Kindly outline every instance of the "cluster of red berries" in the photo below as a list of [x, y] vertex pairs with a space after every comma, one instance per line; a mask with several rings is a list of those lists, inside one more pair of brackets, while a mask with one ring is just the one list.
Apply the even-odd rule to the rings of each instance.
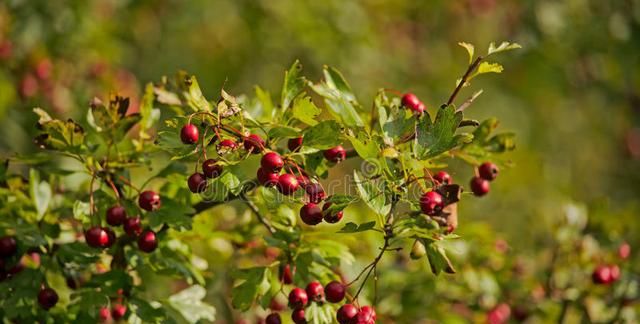
[[417, 114], [421, 114], [426, 110], [426, 106], [419, 99], [415, 94], [411, 93], [407, 93], [402, 96], [401, 101], [402, 106], [408, 108]]
[[[153, 230], [149, 229], [143, 230], [140, 216], [128, 217], [125, 208], [119, 205], [117, 205], [108, 209], [106, 213], [106, 221], [108, 225], [116, 227], [123, 226], [124, 232], [128, 235], [137, 239], [137, 243], [138, 247], [141, 251], [149, 253], [154, 251], [158, 245], [156, 234]], [[116, 234], [110, 227], [102, 226], [94, 226], [85, 231], [85, 239], [88, 245], [95, 248], [110, 248], [115, 242], [116, 238]], [[139, 196], [138, 203], [141, 208], [147, 211], [154, 211], [161, 207], [161, 199], [159, 195], [152, 191], [144, 191]]]
[[471, 189], [473, 193], [477, 196], [483, 196], [490, 191], [490, 182], [494, 180], [497, 176], [499, 172], [498, 167], [494, 164], [490, 162], [485, 162], [478, 167], [478, 174], [471, 179], [470, 184]]
[[127, 311], [127, 307], [123, 303], [122, 294], [123, 296], [123, 290], [119, 288], [118, 293], [119, 297], [114, 300], [111, 305], [111, 309], [105, 306], [100, 308], [99, 313], [99, 318], [101, 322], [107, 322], [111, 317], [114, 321], [118, 321], [124, 317]]
[[[202, 172], [195, 172], [187, 180], [188, 186], [191, 192], [196, 193], [201, 193], [205, 191], [207, 187], [207, 179], [212, 179], [221, 175], [224, 167], [214, 159], [206, 159], [202, 164]], [[195, 144], [199, 141], [199, 130], [194, 124], [188, 123], [182, 127], [180, 134], [181, 140], [183, 143], [188, 145]], [[244, 145], [247, 150], [254, 153], [259, 152], [264, 145], [264, 142], [258, 135], [252, 134], [245, 138]], [[219, 152], [226, 152], [235, 150], [238, 146], [236, 142], [230, 139], [223, 139], [218, 145]], [[211, 142], [213, 142], [217, 137], [214, 137]]]
[[612, 283], [616, 281], [620, 278], [620, 268], [616, 265], [598, 265], [594, 270], [592, 274], [592, 279], [593, 283], [607, 285]]

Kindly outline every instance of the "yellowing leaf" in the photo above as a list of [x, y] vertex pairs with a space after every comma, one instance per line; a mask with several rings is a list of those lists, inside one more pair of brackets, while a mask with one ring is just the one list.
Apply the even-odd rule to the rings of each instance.
[[473, 60], [475, 50], [474, 45], [467, 43], [463, 42], [459, 42], [458, 45], [459, 45], [467, 50], [469, 57], [469, 64], [471, 64]]
[[487, 55], [491, 55], [491, 54], [514, 49], [522, 48], [522, 46], [517, 43], [513, 43], [507, 42], [506, 41], [501, 43], [498, 47], [496, 47], [494, 42], [491, 42], [489, 46], [488, 53]]

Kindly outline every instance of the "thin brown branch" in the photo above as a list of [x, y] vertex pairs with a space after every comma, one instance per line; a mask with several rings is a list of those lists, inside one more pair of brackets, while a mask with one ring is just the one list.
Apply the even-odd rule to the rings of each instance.
[[448, 106], [452, 104], [461, 89], [465, 84], [471, 74], [477, 67], [479, 65], [483, 58], [482, 56], [478, 56], [474, 62], [470, 65], [464, 74], [459, 83], [450, 96], [448, 100], [443, 106]]

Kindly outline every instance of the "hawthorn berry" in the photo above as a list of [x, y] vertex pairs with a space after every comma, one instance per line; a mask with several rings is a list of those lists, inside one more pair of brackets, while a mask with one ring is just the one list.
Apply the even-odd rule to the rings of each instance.
[[191, 192], [194, 193], [201, 193], [205, 191], [207, 187], [207, 181], [205, 175], [201, 173], [193, 173], [188, 179], [188, 186]]
[[105, 229], [99, 226], [95, 226], [88, 229], [85, 233], [85, 239], [88, 245], [95, 248], [101, 248], [107, 246], [110, 240], [109, 235]]
[[265, 322], [267, 324], [281, 324], [281, 318], [279, 314], [280, 313], [271, 313], [266, 317]]
[[310, 182], [309, 183], [309, 179], [306, 175], [302, 174], [299, 174], [301, 175], [296, 176], [296, 180], [298, 180], [299, 185], [304, 188], [306, 188], [306, 187]]
[[293, 309], [291, 317], [292, 321], [296, 324], [306, 324], [307, 322], [305, 316], [305, 312], [304, 308], [298, 308], [294, 310]]
[[420, 206], [423, 213], [432, 216], [438, 215], [442, 210], [444, 206], [444, 202], [443, 198], [441, 194], [435, 191], [430, 191], [423, 194], [420, 200]]
[[631, 252], [631, 248], [629, 244], [626, 242], [625, 242], [621, 244], [618, 249], [618, 255], [620, 259], [625, 260], [629, 258]]
[[132, 236], [138, 236], [142, 231], [142, 226], [140, 217], [132, 217], [126, 219], [123, 224], [124, 231], [129, 235]]
[[288, 264], [284, 265], [279, 268], [279, 275], [280, 281], [284, 284], [291, 284], [293, 281], [293, 274], [295, 273], [295, 269], [294, 267], [292, 271], [292, 267]]
[[609, 266], [610, 276], [610, 282], [614, 282], [618, 280], [620, 277], [620, 269], [618, 265], [611, 265]]
[[235, 150], [236, 149], [238, 145], [234, 140], [230, 139], [223, 139], [225, 140], [221, 140], [217, 147], [218, 153], [221, 154], [225, 154]]
[[150, 191], [145, 191], [141, 193], [138, 199], [138, 203], [141, 208], [147, 211], [153, 211], [159, 209], [161, 206], [161, 200], [160, 195], [154, 192], [149, 190]]
[[324, 289], [326, 297], [326, 300], [332, 303], [337, 303], [341, 302], [344, 298], [346, 293], [345, 286], [341, 283], [337, 281], [332, 281], [326, 285]]
[[11, 257], [16, 254], [17, 250], [17, 243], [14, 237], [10, 236], [5, 236], [0, 238], [0, 257], [4, 258], [8, 258]]
[[180, 134], [181, 139], [184, 144], [193, 144], [198, 142], [199, 136], [199, 132], [198, 128], [194, 125], [189, 123], [182, 127]]
[[223, 167], [217, 163], [217, 161], [213, 159], [208, 159], [203, 162], [202, 167], [203, 173], [206, 178], [215, 178], [219, 176], [222, 172], [223, 171]]
[[112, 307], [111, 313], [111, 317], [116, 321], [120, 320], [121, 319], [125, 316], [127, 309], [127, 307], [121, 304], [114, 304]]
[[115, 243], [116, 239], [116, 235], [114, 231], [111, 228], [107, 227], [103, 227], [102, 229], [106, 232], [107, 236], [107, 242], [101, 247], [108, 248], [110, 247]]
[[127, 217], [126, 211], [125, 208], [119, 205], [117, 205], [108, 209], [106, 213], [106, 221], [109, 225], [114, 226], [118, 226], [122, 225], [122, 224]]
[[111, 316], [110, 314], [110, 310], [106, 307], [101, 307], [98, 315], [101, 322], [107, 322]]
[[301, 308], [302, 308], [307, 305], [308, 301], [308, 296], [305, 290], [295, 287], [297, 288], [292, 289], [288, 297], [289, 305], [292, 309]]
[[402, 96], [401, 100], [402, 106], [403, 106], [412, 110], [413, 111], [417, 111], [421, 102], [417, 96], [415, 94], [411, 93], [407, 93]]
[[374, 324], [376, 319], [376, 313], [374, 309], [372, 307], [368, 306], [362, 306], [358, 312], [356, 316], [356, 323], [361, 324]]
[[426, 109], [426, 107], [424, 103], [422, 102], [420, 102], [416, 108], [417, 109], [412, 109], [415, 113], [422, 114]]
[[153, 252], [157, 247], [158, 245], [157, 237], [155, 232], [151, 230], [146, 230], [142, 232], [142, 234], [138, 237], [138, 241], [137, 241], [139, 249], [144, 252], [149, 253]]
[[243, 143], [245, 150], [246, 150], [254, 154], [258, 154], [258, 153], [262, 152], [263, 148], [264, 148], [265, 142], [259, 135], [255, 134], [251, 134], [249, 135], [243, 139]]
[[261, 159], [261, 166], [264, 170], [269, 172], [276, 173], [280, 171], [284, 165], [284, 162], [282, 158], [278, 153], [274, 152], [267, 152]]
[[318, 183], [309, 183], [305, 186], [305, 190], [308, 196], [310, 201], [317, 204], [326, 198], [326, 195], [324, 190], [320, 184]]
[[487, 322], [490, 324], [500, 324], [505, 323], [509, 320], [511, 313], [511, 309], [509, 305], [505, 303], [501, 303], [496, 306], [490, 310], [487, 314]]
[[284, 310], [286, 306], [282, 303], [275, 297], [273, 299], [272, 297], [269, 307], [270, 309], [277, 312], [278, 311], [282, 311]]
[[335, 212], [329, 212], [328, 210], [332, 204], [329, 202], [324, 204], [322, 209], [323, 211], [324, 216], [324, 220], [329, 223], [336, 223], [340, 221], [343, 217], [344, 212], [342, 210]]
[[305, 290], [307, 294], [308, 297], [313, 301], [319, 302], [320, 300], [321, 302], [324, 297], [324, 287], [317, 281], [311, 281], [307, 286]]
[[287, 195], [293, 194], [293, 193], [299, 189], [299, 183], [295, 176], [291, 174], [286, 173], [281, 175], [280, 175], [278, 179], [277, 188], [282, 194]]
[[445, 171], [438, 171], [433, 177], [434, 180], [439, 184], [443, 185], [447, 185], [452, 183], [452, 179], [450, 175]]
[[324, 151], [323, 154], [326, 159], [331, 162], [336, 163], [340, 163], [340, 162], [345, 160], [346, 158], [346, 152], [344, 148], [340, 145]]
[[356, 318], [358, 314], [358, 310], [354, 305], [350, 304], [344, 304], [344, 305], [340, 307], [337, 311], [336, 318], [337, 316], [337, 321], [341, 324], [353, 324], [356, 320]]
[[494, 180], [497, 176], [499, 171], [498, 167], [494, 164], [490, 162], [485, 162], [478, 167], [479, 176], [484, 179], [490, 181]]
[[601, 266], [596, 267], [593, 272], [592, 275], [592, 279], [593, 283], [598, 284], [607, 284], [611, 282], [611, 269], [607, 266], [603, 265], [599, 265]]
[[278, 173], [269, 172], [262, 168], [259, 168], [257, 172], [257, 178], [260, 184], [267, 187], [272, 186], [274, 186], [278, 183], [279, 175]]
[[293, 152], [297, 152], [301, 147], [303, 142], [303, 137], [299, 137], [295, 138], [292, 138], [288, 140], [287, 145], [288, 149]]
[[472, 191], [476, 196], [480, 197], [486, 195], [490, 190], [490, 185], [489, 181], [483, 178], [479, 177], [473, 177], [470, 182], [470, 186]]
[[59, 299], [58, 295], [55, 290], [54, 290], [50, 288], [42, 288], [38, 294], [38, 302], [43, 309], [48, 310], [56, 305]]
[[323, 213], [321, 209], [317, 204], [310, 202], [301, 207], [300, 212], [300, 216], [303, 222], [308, 225], [316, 225], [322, 222], [323, 217]]

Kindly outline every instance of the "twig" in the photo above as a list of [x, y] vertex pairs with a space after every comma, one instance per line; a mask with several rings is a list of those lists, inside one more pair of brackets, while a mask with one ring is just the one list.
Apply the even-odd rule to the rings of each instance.
[[457, 112], [461, 112], [463, 111], [471, 105], [476, 98], [480, 96], [483, 92], [483, 90], [480, 90], [476, 92], [463, 103], [456, 111]]
[[265, 226], [270, 233], [273, 234], [277, 231], [276, 230], [263, 216], [260, 212], [257, 206], [251, 200], [247, 198], [245, 192], [241, 192], [239, 195], [245, 203], [253, 212], [261, 223]]
[[477, 67], [482, 60], [483, 58], [482, 56], [478, 56], [474, 62], [470, 65], [461, 79], [460, 83], [459, 83], [450, 96], [448, 100], [443, 106], [448, 106], [452, 104], [459, 92], [466, 82], [468, 78], [471, 74]]

